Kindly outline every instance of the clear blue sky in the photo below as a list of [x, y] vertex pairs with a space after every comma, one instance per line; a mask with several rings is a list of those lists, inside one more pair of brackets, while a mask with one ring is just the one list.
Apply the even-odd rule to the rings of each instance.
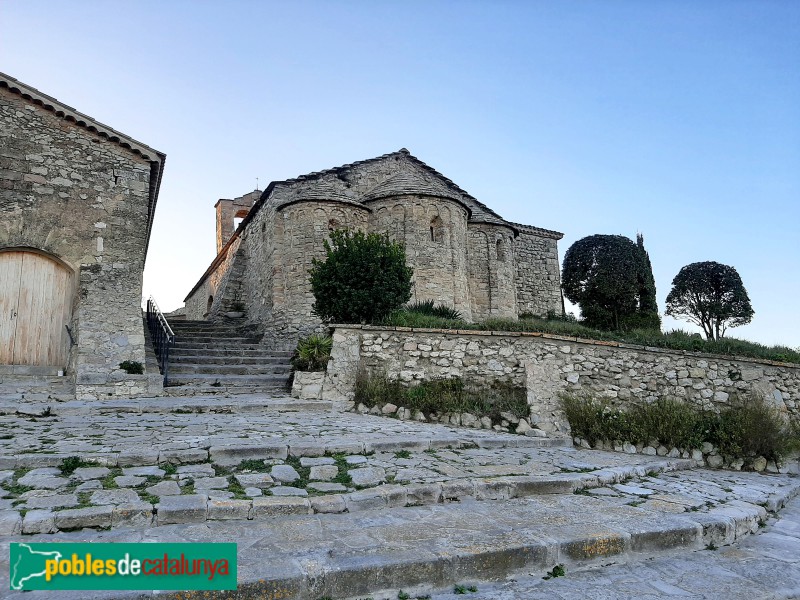
[[[753, 323], [729, 334], [758, 341], [800, 346], [800, 208], [800, 3], [796, 1], [495, 1], [153, 2], [0, 0], [0, 69], [168, 155], [145, 275], [145, 294], [154, 294], [166, 311], [177, 307], [215, 255], [213, 206], [217, 199], [241, 195], [269, 182], [406, 148], [508, 219], [562, 231], [561, 256], [575, 240], [594, 233], [643, 234], [653, 263], [661, 311], [673, 277], [684, 264], [711, 259], [737, 267], [756, 309]], [[690, 325], [665, 319], [666, 328]]]

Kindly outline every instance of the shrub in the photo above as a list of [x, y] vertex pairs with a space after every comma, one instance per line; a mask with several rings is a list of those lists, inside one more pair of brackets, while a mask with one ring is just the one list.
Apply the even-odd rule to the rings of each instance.
[[142, 363], [137, 361], [129, 361], [127, 360], [119, 364], [119, 368], [125, 371], [129, 374], [144, 374], [144, 369]]
[[313, 307], [315, 313], [323, 319], [343, 323], [377, 323], [410, 299], [412, 269], [406, 265], [405, 251], [401, 245], [389, 240], [388, 236], [374, 233], [368, 234], [338, 230], [330, 233], [330, 240], [324, 242], [326, 260], [314, 259], [310, 271], [311, 286], [315, 299]]
[[332, 339], [330, 335], [313, 334], [299, 340], [298, 344], [292, 359], [292, 363], [295, 369], [299, 371], [324, 371], [330, 358], [332, 347]]
[[626, 411], [611, 406], [608, 402], [578, 395], [562, 395], [561, 403], [574, 435], [594, 444], [598, 441], [624, 441], [646, 445], [656, 441], [665, 446], [684, 449], [697, 448], [704, 442], [714, 444], [722, 456], [746, 458], [761, 456], [777, 462], [790, 451], [800, 448], [800, 424], [785, 422], [778, 410], [760, 397], [750, 396], [734, 402], [717, 413], [703, 411], [691, 405], [672, 399], [661, 399], [651, 404], [637, 405]]
[[470, 413], [477, 416], [486, 416], [499, 421], [501, 412], [509, 412], [520, 418], [527, 418], [529, 413], [526, 389], [497, 381], [489, 385], [454, 378], [424, 381], [414, 386], [405, 386], [400, 382], [382, 375], [369, 374], [362, 370], [358, 375], [355, 388], [355, 402], [363, 404], [368, 407], [379, 406], [391, 403], [414, 411], [418, 410], [427, 415], [434, 413]]
[[761, 397], [752, 395], [734, 401], [731, 406], [722, 411], [714, 429], [712, 442], [718, 447], [720, 453], [727, 456], [748, 457], [762, 456], [769, 460], [779, 461], [791, 449], [792, 443], [791, 426], [783, 418], [778, 409]]

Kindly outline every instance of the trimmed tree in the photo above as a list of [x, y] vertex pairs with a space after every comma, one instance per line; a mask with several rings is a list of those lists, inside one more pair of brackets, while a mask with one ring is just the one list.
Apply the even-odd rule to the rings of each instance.
[[642, 236], [638, 236], [636, 245], [628, 237], [617, 235], [592, 235], [575, 242], [566, 252], [562, 270], [562, 285], [564, 294], [570, 301], [579, 305], [583, 322], [588, 326], [609, 330], [623, 330], [636, 328], [659, 329], [660, 324], [655, 297], [655, 285], [648, 255], [644, 249]]
[[754, 314], [747, 292], [739, 275], [734, 267], [710, 261], [689, 264], [683, 267], [673, 280], [673, 286], [667, 298], [667, 307], [666, 314], [678, 318], [683, 318], [700, 326], [709, 340], [717, 340], [724, 336], [727, 328], [740, 326], [750, 322]]
[[336, 230], [330, 233], [330, 241], [325, 240], [326, 260], [313, 259], [310, 271], [311, 286], [315, 299], [313, 310], [323, 320], [344, 323], [376, 323], [407, 302], [411, 297], [413, 270], [407, 266], [404, 248], [399, 244], [391, 241], [388, 236], [375, 233], [365, 234], [359, 231]]

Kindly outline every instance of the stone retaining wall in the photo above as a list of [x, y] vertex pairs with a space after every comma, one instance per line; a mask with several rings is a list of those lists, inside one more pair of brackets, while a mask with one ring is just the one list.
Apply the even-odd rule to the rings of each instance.
[[645, 347], [613, 342], [603, 342], [543, 334], [460, 330], [456, 331], [344, 325], [335, 327], [334, 344], [323, 389], [323, 399], [344, 403], [351, 401], [358, 369], [384, 374], [410, 384], [426, 379], [457, 377], [488, 382], [498, 380], [526, 386], [532, 423], [551, 434], [566, 435], [569, 429], [559, 408], [558, 395], [563, 392], [588, 393], [606, 399], [617, 407], [639, 402], [651, 402], [661, 398], [681, 398], [703, 409], [720, 409], [735, 397], [754, 393], [765, 397], [788, 415], [800, 415], [800, 366], [776, 362]]

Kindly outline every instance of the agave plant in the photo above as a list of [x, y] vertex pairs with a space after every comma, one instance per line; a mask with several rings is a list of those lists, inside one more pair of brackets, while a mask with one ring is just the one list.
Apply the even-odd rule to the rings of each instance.
[[329, 360], [332, 348], [332, 339], [330, 335], [313, 334], [299, 340], [295, 353], [292, 359], [292, 363], [296, 370], [303, 371], [323, 371], [326, 367]]

